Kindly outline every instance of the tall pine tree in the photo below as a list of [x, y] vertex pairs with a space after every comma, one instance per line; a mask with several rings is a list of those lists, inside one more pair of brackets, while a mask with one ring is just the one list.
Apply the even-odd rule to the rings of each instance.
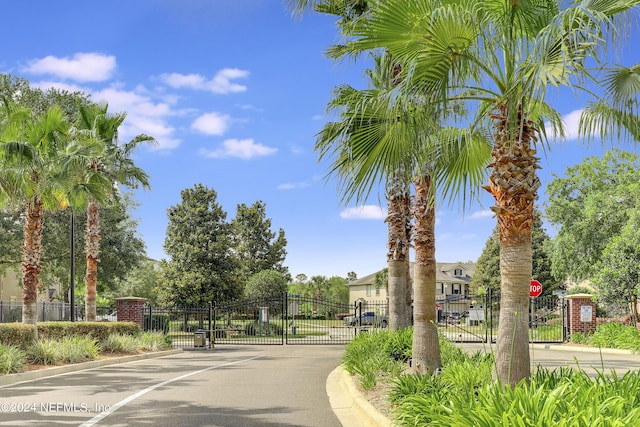
[[167, 303], [177, 306], [201, 306], [213, 301], [221, 302], [237, 298], [241, 295], [242, 289], [236, 275], [238, 265], [232, 246], [232, 234], [231, 225], [226, 222], [226, 213], [217, 202], [217, 193], [201, 184], [197, 184], [192, 188], [181, 191], [181, 203], [168, 209], [169, 223], [167, 227], [164, 250], [171, 259], [163, 262], [163, 276], [162, 299]]

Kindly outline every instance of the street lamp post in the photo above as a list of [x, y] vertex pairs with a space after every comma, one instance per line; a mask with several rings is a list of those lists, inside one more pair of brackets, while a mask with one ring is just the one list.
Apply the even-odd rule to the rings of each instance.
[[70, 285], [70, 319], [73, 323], [76, 319], [75, 310], [74, 277], [75, 273], [74, 246], [74, 217], [73, 210], [71, 210], [70, 221]]

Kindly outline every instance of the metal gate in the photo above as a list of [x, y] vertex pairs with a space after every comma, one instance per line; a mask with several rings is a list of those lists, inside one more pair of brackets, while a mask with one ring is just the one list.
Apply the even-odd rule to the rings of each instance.
[[298, 295], [285, 295], [278, 297], [235, 301], [214, 306], [214, 344], [274, 344], [278, 345], [315, 344], [345, 344], [355, 337], [356, 328], [342, 320], [353, 312], [347, 304], [326, 300], [322, 298], [306, 297]]
[[[500, 309], [500, 298], [499, 294], [489, 292], [484, 295], [447, 295], [446, 299], [438, 300], [436, 307], [438, 330], [449, 340], [455, 342], [473, 342], [496, 343]], [[566, 326], [566, 304], [564, 300], [555, 296], [530, 298], [529, 305], [529, 312], [522, 315], [528, 316], [530, 342], [546, 343], [553, 342], [563, 342], [567, 339]]]
[[171, 339], [173, 347], [180, 348], [191, 348], [196, 347], [205, 348], [211, 346], [210, 335], [213, 324], [213, 316], [212, 303], [207, 306], [199, 307], [180, 307], [162, 308], [147, 306], [144, 309], [144, 317], [143, 322], [144, 330], [161, 331]]
[[[319, 298], [296, 295], [284, 295], [268, 298], [239, 300], [220, 304], [212, 303], [205, 307], [159, 308], [145, 307], [144, 330], [161, 330], [171, 338], [174, 347], [191, 348], [210, 348], [214, 345], [235, 344], [274, 345], [345, 344], [351, 341], [359, 332], [386, 328], [388, 324], [388, 305], [386, 301], [377, 303], [359, 302], [352, 306]], [[485, 295], [447, 295], [445, 299], [438, 300], [435, 308], [439, 332], [452, 342], [496, 342], [499, 321], [500, 301], [499, 295], [489, 293]], [[529, 320], [530, 342], [562, 342], [566, 340], [566, 305], [563, 300], [554, 296], [530, 298]]]

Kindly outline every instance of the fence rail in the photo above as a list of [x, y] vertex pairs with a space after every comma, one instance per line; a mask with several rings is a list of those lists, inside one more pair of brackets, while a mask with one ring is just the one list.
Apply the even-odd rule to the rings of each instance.
[[[214, 345], [235, 344], [288, 345], [311, 344], [348, 344], [358, 333], [388, 327], [388, 305], [387, 301], [371, 302], [358, 302], [353, 305], [326, 300], [322, 298], [286, 294], [269, 298], [240, 300], [220, 304], [212, 303], [207, 306], [170, 308], [144, 306], [142, 325], [144, 330], [161, 331], [170, 336], [175, 347], [210, 347]], [[489, 293], [485, 295], [446, 295], [436, 300], [436, 319], [439, 332], [451, 341], [466, 342], [496, 342], [501, 302], [499, 296]], [[542, 298], [530, 299], [529, 322], [530, 342], [562, 342], [567, 340], [564, 301], [556, 297]], [[70, 321], [71, 304], [59, 302], [38, 302], [38, 321]], [[22, 303], [0, 301], [0, 322], [20, 322], [22, 315]], [[97, 320], [117, 320], [116, 307], [97, 307]], [[74, 305], [75, 319], [84, 321], [84, 306]]]

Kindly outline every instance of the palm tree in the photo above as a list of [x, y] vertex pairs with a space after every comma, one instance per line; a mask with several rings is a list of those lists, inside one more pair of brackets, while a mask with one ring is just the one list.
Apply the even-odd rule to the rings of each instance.
[[[473, 189], [482, 175], [479, 168], [484, 164], [488, 147], [475, 131], [464, 133], [440, 128], [440, 122], [446, 116], [432, 108], [426, 108], [421, 96], [405, 99], [397, 88], [404, 78], [404, 64], [396, 58], [390, 62], [391, 55], [384, 55], [375, 60], [377, 73], [369, 73], [373, 86], [386, 92], [384, 96], [374, 92], [366, 93], [349, 104], [349, 87], [342, 90], [347, 93], [342, 102], [334, 100], [335, 105], [348, 108], [344, 111], [347, 125], [333, 124], [324, 130], [321, 155], [327, 153], [332, 143], [349, 141], [342, 147], [343, 153], [336, 156], [335, 169], [349, 179], [353, 188], [346, 188], [345, 194], [364, 194], [374, 183], [374, 177], [388, 175], [387, 192], [390, 218], [396, 220], [389, 223], [391, 249], [394, 236], [400, 236], [404, 227], [409, 241], [411, 230], [401, 213], [409, 203], [403, 203], [401, 176], [406, 180], [414, 174], [416, 193], [414, 205], [416, 264], [414, 271], [414, 300], [413, 369], [419, 372], [433, 371], [440, 366], [438, 335], [435, 325], [435, 188], [431, 174], [443, 175], [447, 184], [442, 188], [444, 196], [452, 196]], [[297, 13], [307, 8], [340, 16], [339, 25], [344, 35], [349, 35], [364, 20], [368, 19], [369, 2], [365, 0], [334, 1], [290, 0], [289, 3]], [[329, 49], [330, 55], [338, 57], [344, 52], [341, 45]], [[409, 270], [406, 266], [406, 283], [410, 285]], [[381, 67], [381, 58], [386, 58], [387, 65]], [[383, 105], [375, 106], [379, 97]], [[400, 298], [390, 298], [391, 304]], [[390, 295], [394, 287], [390, 281]], [[351, 146], [360, 146], [361, 152]], [[410, 294], [407, 290], [407, 298], [410, 303]]]
[[481, 124], [493, 128], [493, 145], [489, 182], [484, 188], [493, 195], [496, 204], [491, 208], [497, 217], [500, 244], [501, 304], [496, 356], [497, 377], [505, 384], [513, 385], [531, 375], [528, 345], [528, 324], [529, 284], [532, 273], [532, 255], [531, 248], [534, 203], [538, 187], [536, 147], [539, 137], [546, 141], [545, 120], [549, 122], [555, 133], [562, 135], [563, 129], [559, 114], [544, 101], [548, 86], [568, 86], [595, 96], [583, 83], [587, 80], [604, 86], [607, 97], [599, 98], [583, 113], [582, 134], [598, 128], [602, 137], [617, 137], [624, 132], [638, 140], [638, 67], [614, 69], [603, 78], [597, 74], [606, 64], [602, 59], [610, 41], [622, 33], [628, 12], [637, 12], [640, 0], [580, 1], [569, 3], [553, 0], [518, 2], [499, 0], [470, 1], [420, 0], [416, 1], [390, 0], [369, 4], [369, 16], [352, 28], [353, 39], [333, 51], [340, 54], [357, 53], [373, 49], [385, 49], [406, 64], [405, 92], [429, 94], [433, 103], [466, 102], [477, 111], [470, 125], [473, 129]]
[[[394, 248], [394, 235], [399, 239], [407, 235], [403, 214], [405, 199], [402, 185], [394, 198], [389, 196], [389, 187], [394, 188], [396, 181], [405, 182], [414, 176], [415, 196], [413, 214], [415, 225], [413, 242], [416, 252], [414, 275], [414, 303], [413, 368], [419, 372], [433, 371], [440, 366], [438, 336], [435, 324], [435, 295], [436, 279], [434, 234], [436, 182], [446, 176], [449, 186], [441, 186], [443, 198], [450, 197], [481, 182], [489, 153], [489, 146], [483, 138], [448, 128], [440, 128], [434, 117], [440, 117], [437, 113], [423, 105], [419, 98], [405, 99], [395, 85], [387, 83], [397, 80], [397, 64], [384, 56], [375, 59], [376, 68], [368, 73], [377, 88], [387, 88], [358, 91], [348, 86], [341, 86], [330, 106], [339, 109], [341, 121], [328, 123], [320, 134], [316, 146], [321, 158], [333, 154], [334, 160], [331, 172], [342, 179], [342, 191], [346, 199], [366, 197], [374, 186], [385, 177], [392, 176], [387, 181], [387, 196], [389, 203], [390, 248]], [[392, 271], [404, 267], [405, 263], [396, 261], [389, 255], [389, 291], [392, 295]], [[390, 310], [390, 327], [393, 323], [391, 305]], [[405, 273], [397, 273], [397, 277], [403, 278]], [[408, 238], [404, 247], [408, 248]], [[391, 304], [395, 301], [390, 297]]]
[[409, 251], [411, 243], [409, 174], [411, 169], [410, 160], [397, 157], [396, 167], [392, 171], [370, 170], [366, 162], [367, 150], [381, 139], [385, 138], [384, 134], [390, 126], [402, 127], [404, 122], [389, 120], [385, 115], [384, 94], [393, 88], [393, 65], [387, 56], [374, 56], [375, 68], [367, 71], [373, 88], [365, 91], [359, 91], [347, 85], [336, 88], [334, 97], [327, 107], [339, 114], [340, 121], [327, 123], [318, 135], [315, 149], [319, 152], [320, 159], [332, 155], [335, 160], [328, 176], [335, 175], [341, 180], [342, 191], [346, 202], [354, 198], [358, 201], [366, 200], [375, 181], [383, 181], [386, 175], [386, 195], [388, 211], [386, 219], [388, 230], [387, 256], [389, 312], [389, 328], [393, 330], [409, 326], [406, 299], [409, 258]]
[[69, 195], [79, 190], [89, 192], [96, 190], [91, 183], [96, 181], [90, 171], [85, 172], [83, 182], [88, 183], [81, 188], [76, 185], [76, 168], [102, 148], [92, 140], [77, 141], [69, 136], [69, 124], [59, 107], [53, 107], [35, 117], [30, 110], [5, 103], [0, 131], [0, 158], [2, 174], [1, 184], [2, 190], [0, 199], [6, 204], [22, 204], [24, 208], [24, 238], [21, 268], [23, 288], [23, 323], [36, 325], [37, 319], [37, 311], [36, 304], [40, 279], [42, 252], [42, 234], [44, 223], [44, 211], [64, 208], [68, 202]]
[[[108, 105], [101, 105], [93, 104], [80, 106], [77, 127], [103, 143], [105, 147], [104, 151], [88, 165], [90, 169], [102, 174], [107, 178], [112, 189], [116, 189], [118, 184], [122, 184], [130, 188], [136, 188], [139, 183], [145, 188], [150, 188], [148, 176], [144, 171], [136, 166], [130, 156], [140, 143], [154, 142], [153, 138], [146, 135], [139, 135], [124, 145], [118, 145], [118, 129], [127, 116], [123, 113], [113, 114], [107, 113]], [[100, 230], [100, 205], [95, 198], [89, 196], [87, 206], [87, 219], [85, 237], [86, 270], [85, 279], [85, 306], [86, 320], [95, 322], [96, 316], [97, 276], [101, 237]]]

